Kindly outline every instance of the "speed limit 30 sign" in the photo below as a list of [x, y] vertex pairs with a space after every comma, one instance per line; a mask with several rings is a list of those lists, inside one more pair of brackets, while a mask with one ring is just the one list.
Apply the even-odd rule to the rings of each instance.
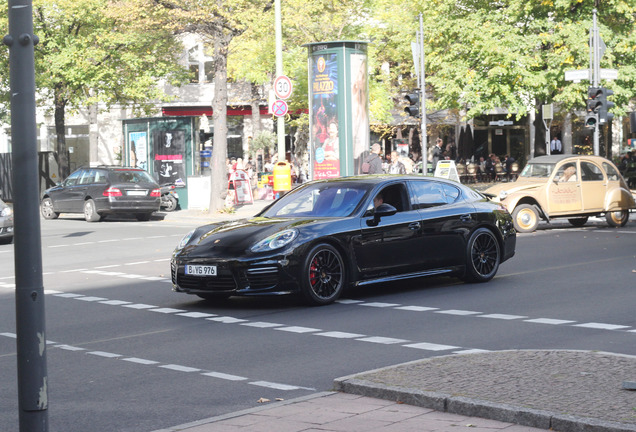
[[293, 88], [292, 83], [289, 77], [282, 75], [277, 77], [274, 81], [274, 91], [276, 96], [280, 99], [286, 99], [290, 97], [292, 93]]

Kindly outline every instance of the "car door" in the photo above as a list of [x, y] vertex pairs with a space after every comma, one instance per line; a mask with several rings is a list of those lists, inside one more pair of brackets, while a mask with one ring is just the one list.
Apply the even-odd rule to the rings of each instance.
[[61, 212], [75, 212], [73, 204], [77, 194], [76, 187], [82, 174], [83, 170], [78, 170], [70, 174], [57, 188], [50, 190], [50, 196], [54, 204], [56, 211]]
[[[548, 214], [551, 216], [562, 214], [577, 213], [581, 212], [583, 207], [581, 191], [581, 181], [580, 170], [576, 160], [568, 160], [555, 167], [546, 185], [547, 205]], [[568, 170], [575, 170], [570, 176]]]
[[467, 233], [471, 231], [476, 222], [473, 215], [475, 211], [474, 206], [464, 199], [459, 188], [447, 183], [423, 179], [410, 182], [413, 204], [418, 210], [420, 214], [422, 229], [422, 233], [416, 254], [420, 257], [422, 267], [427, 270], [436, 269], [445, 269], [465, 263], [465, 252]]
[[581, 174], [581, 189], [583, 208], [584, 211], [602, 211], [604, 208], [605, 197], [608, 185], [608, 183], [600, 167], [591, 161], [586, 161], [580, 160]]
[[[394, 276], [418, 271], [421, 260], [413, 251], [417, 250], [421, 231], [421, 224], [419, 212], [411, 207], [407, 188], [405, 182], [399, 181], [374, 191], [369, 198], [367, 211], [360, 220], [361, 235], [353, 243], [355, 257], [362, 279]], [[374, 220], [372, 199], [382, 192], [384, 198], [384, 202], [393, 206], [397, 209], [396, 214], [383, 217], [378, 220]]]

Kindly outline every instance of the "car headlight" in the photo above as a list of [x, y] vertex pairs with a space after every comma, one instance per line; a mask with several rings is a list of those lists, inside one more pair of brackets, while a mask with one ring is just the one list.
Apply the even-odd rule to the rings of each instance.
[[252, 246], [250, 250], [253, 252], [261, 252], [273, 250], [278, 249], [287, 245], [293, 241], [297, 236], [299, 232], [295, 229], [288, 229], [275, 234], [274, 234], [259, 242]]
[[13, 211], [11, 207], [7, 207], [0, 211], [0, 216], [7, 217], [11, 216], [13, 213]]
[[503, 200], [508, 196], [508, 192], [504, 190], [503, 190], [501, 191], [500, 191], [499, 195], [499, 199], [502, 200]]
[[187, 244], [190, 240], [194, 234], [195, 230], [192, 230], [182, 238], [177, 247], [177, 250], [183, 249]]

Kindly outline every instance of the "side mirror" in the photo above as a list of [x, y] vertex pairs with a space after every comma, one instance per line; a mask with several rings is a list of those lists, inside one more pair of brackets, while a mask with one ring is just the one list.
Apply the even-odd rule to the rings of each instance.
[[387, 203], [383, 203], [376, 208], [373, 212], [373, 219], [368, 220], [367, 223], [370, 226], [377, 226], [382, 217], [392, 216], [397, 213], [397, 209], [393, 206]]

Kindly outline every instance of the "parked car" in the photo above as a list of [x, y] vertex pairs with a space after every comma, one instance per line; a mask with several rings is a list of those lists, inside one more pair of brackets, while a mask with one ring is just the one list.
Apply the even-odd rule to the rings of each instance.
[[0, 242], [7, 243], [12, 243], [14, 234], [13, 233], [13, 209], [8, 205], [0, 199]]
[[171, 273], [174, 291], [192, 294], [210, 300], [232, 296], [300, 294], [312, 305], [328, 304], [338, 299], [344, 288], [432, 275], [454, 275], [471, 282], [486, 282], [494, 277], [501, 263], [515, 254], [516, 235], [510, 214], [504, 207], [491, 202], [483, 195], [461, 184], [447, 180], [421, 176], [369, 175], [337, 179], [312, 181], [299, 186], [267, 207], [253, 218], [205, 225], [192, 230], [181, 241], [171, 257]]
[[583, 226], [590, 216], [605, 215], [608, 224], [613, 227], [622, 227], [628, 222], [630, 209], [636, 208], [634, 198], [625, 181], [614, 164], [603, 157], [579, 155], [555, 155], [537, 157], [530, 160], [515, 182], [501, 183], [487, 189], [485, 193], [505, 206], [512, 215], [517, 232], [531, 232], [535, 231], [541, 218], [547, 221], [556, 218], [567, 218], [573, 226]]
[[96, 167], [83, 167], [73, 172], [61, 183], [43, 192], [41, 203], [41, 214], [46, 219], [56, 219], [60, 213], [83, 213], [86, 221], [91, 222], [101, 221], [106, 215], [121, 214], [134, 214], [139, 221], [148, 221], [152, 214], [160, 209], [160, 187], [146, 171], [138, 168], [103, 166]]

